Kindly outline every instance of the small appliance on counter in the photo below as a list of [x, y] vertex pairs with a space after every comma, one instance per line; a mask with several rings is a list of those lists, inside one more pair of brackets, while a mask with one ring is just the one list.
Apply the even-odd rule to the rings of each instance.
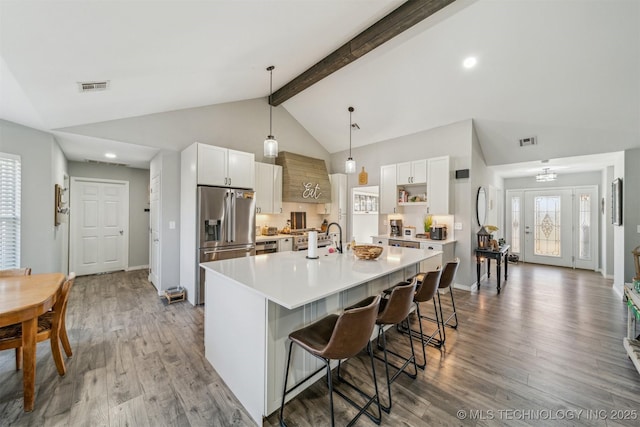
[[261, 234], [265, 236], [273, 236], [278, 234], [278, 230], [277, 227], [263, 226], [261, 230]]
[[402, 236], [403, 229], [402, 220], [400, 219], [391, 219], [390, 221], [389, 219], [390, 229], [390, 236], [394, 237], [398, 237]]
[[415, 238], [416, 236], [416, 228], [412, 226], [405, 226], [407, 227], [403, 227], [403, 236], [406, 238]]
[[447, 229], [446, 225], [435, 225], [431, 227], [431, 229], [430, 236], [432, 240], [446, 240], [447, 238]]

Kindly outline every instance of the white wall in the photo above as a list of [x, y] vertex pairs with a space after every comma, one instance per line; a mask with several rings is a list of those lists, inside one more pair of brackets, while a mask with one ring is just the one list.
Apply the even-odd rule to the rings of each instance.
[[624, 239], [624, 261], [625, 265], [624, 276], [624, 281], [630, 283], [636, 274], [634, 261], [631, 252], [634, 248], [640, 246], [640, 235], [638, 228], [640, 225], [640, 192], [639, 188], [640, 184], [640, 148], [636, 149], [628, 150], [624, 154], [625, 160], [623, 187], [623, 217]]
[[21, 156], [22, 185], [21, 204], [21, 264], [32, 268], [33, 273], [41, 273], [62, 271], [62, 258], [61, 250], [65, 236], [62, 230], [56, 228], [54, 224], [54, 184], [63, 184], [63, 176], [68, 165], [58, 145], [50, 134], [0, 119], [0, 151]]
[[[173, 111], [60, 129], [68, 132], [151, 146], [161, 146], [164, 150], [181, 151], [192, 143], [197, 142], [254, 153], [256, 161], [270, 163], [274, 162], [263, 159], [263, 142], [269, 131], [269, 108], [266, 97], [261, 98]], [[279, 150], [292, 152], [329, 161], [329, 153], [282, 107], [273, 107], [273, 131], [279, 143]]]
[[[451, 168], [451, 182], [450, 197], [454, 199], [453, 208], [454, 221], [462, 224], [463, 231], [455, 231], [451, 228], [449, 233], [454, 233], [456, 240], [456, 255], [462, 259], [456, 278], [456, 283], [468, 287], [475, 281], [475, 261], [473, 261], [473, 281], [471, 275], [471, 236], [476, 230], [471, 231], [471, 202], [470, 179], [455, 180], [455, 169], [471, 169], [471, 147], [473, 127], [471, 119], [413, 134], [400, 137], [353, 149], [352, 154], [357, 164], [358, 172], [363, 165], [368, 173], [368, 185], [380, 185], [380, 166], [407, 161], [449, 155]], [[348, 156], [348, 150], [331, 155], [330, 173], [344, 173], [344, 161]], [[387, 224], [388, 215], [379, 215], [380, 220], [378, 233], [383, 234], [388, 233]], [[347, 175], [348, 194], [351, 194], [351, 189], [358, 186], [357, 175]], [[349, 226], [348, 227], [347, 236], [353, 235]], [[347, 208], [351, 211], [351, 199]], [[473, 198], [475, 204], [475, 192]]]
[[128, 264], [129, 268], [144, 268], [148, 266], [149, 260], [148, 232], [149, 228], [149, 213], [144, 210], [149, 208], [148, 190], [149, 186], [149, 170], [119, 166], [70, 161], [68, 167], [70, 176], [90, 178], [107, 179], [125, 181], [129, 181], [129, 255]]
[[[160, 274], [160, 283], [156, 284], [159, 293], [165, 290], [179, 285], [180, 275], [180, 159], [180, 153], [169, 151], [162, 151], [152, 159], [150, 166], [150, 178], [159, 173], [161, 190], [160, 199], [160, 258], [159, 262]], [[174, 228], [169, 227], [171, 222], [176, 223]]]

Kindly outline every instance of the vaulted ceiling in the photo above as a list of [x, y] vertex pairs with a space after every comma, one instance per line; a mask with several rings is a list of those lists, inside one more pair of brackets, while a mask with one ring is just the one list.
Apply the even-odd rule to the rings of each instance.
[[[519, 0], [460, 0], [281, 104], [331, 153], [346, 149], [346, 106], [356, 106], [354, 118], [361, 128], [352, 142], [356, 147], [472, 118], [488, 165], [497, 165], [617, 151], [640, 146], [640, 2], [631, 0], [555, 1]], [[117, 2], [21, 1], [0, 0], [0, 118], [55, 133], [69, 158], [85, 158], [98, 146], [101, 154], [110, 142], [70, 136], [68, 128], [85, 124], [267, 96], [266, 65], [275, 64], [274, 89], [279, 88], [404, 2], [397, 0], [342, 1], [232, 1], [121, 1]], [[118, 159], [135, 165], [147, 163], [157, 149], [153, 140], [141, 138], [138, 131], [136, 138], [124, 136], [113, 144], [135, 144], [131, 159]], [[110, 79], [109, 91], [82, 95], [77, 88], [78, 81]], [[517, 139], [536, 135], [539, 145], [521, 150]], [[466, 70], [461, 63], [468, 55], [478, 58], [476, 67]]]

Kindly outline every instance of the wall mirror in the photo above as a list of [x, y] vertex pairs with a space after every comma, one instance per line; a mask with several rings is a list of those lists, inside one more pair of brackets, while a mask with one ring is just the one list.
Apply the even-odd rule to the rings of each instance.
[[479, 227], [485, 225], [487, 210], [487, 198], [486, 189], [482, 186], [478, 188], [476, 203], [476, 214]]

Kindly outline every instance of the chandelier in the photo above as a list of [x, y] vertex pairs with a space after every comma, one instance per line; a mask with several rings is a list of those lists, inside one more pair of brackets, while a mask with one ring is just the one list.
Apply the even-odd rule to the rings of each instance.
[[549, 182], [554, 181], [557, 179], [557, 175], [555, 172], [551, 172], [550, 173], [549, 168], [544, 168], [542, 173], [539, 173], [536, 177], [536, 182]]

